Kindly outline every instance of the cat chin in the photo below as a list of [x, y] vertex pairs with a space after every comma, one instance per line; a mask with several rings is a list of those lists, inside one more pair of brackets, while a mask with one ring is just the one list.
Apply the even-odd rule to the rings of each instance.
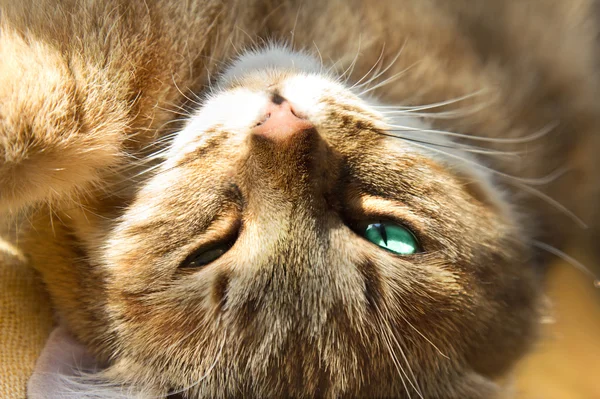
[[313, 57], [307, 54], [292, 50], [283, 45], [274, 44], [270, 44], [264, 48], [247, 51], [235, 60], [229, 68], [225, 70], [219, 81], [221, 85], [226, 86], [236, 82], [240, 78], [255, 71], [261, 70], [284, 69], [306, 74], [319, 73], [322, 71], [321, 63]]

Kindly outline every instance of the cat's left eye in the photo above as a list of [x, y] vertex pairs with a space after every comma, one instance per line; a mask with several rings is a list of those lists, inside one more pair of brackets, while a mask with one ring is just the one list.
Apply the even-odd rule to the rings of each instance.
[[407, 228], [401, 225], [390, 222], [379, 222], [367, 225], [364, 230], [363, 234], [366, 239], [382, 248], [399, 255], [409, 255], [421, 252], [418, 241], [414, 234]]

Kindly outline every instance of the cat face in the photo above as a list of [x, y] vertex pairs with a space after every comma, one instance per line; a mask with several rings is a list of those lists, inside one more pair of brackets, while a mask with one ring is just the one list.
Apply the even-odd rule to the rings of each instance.
[[[158, 173], [146, 183], [107, 240], [100, 256], [106, 278], [106, 319], [112, 333], [113, 366], [107, 372], [126, 382], [149, 382], [151, 387], [207, 397], [246, 394], [252, 396], [370, 395], [484, 397], [495, 390], [490, 378], [501, 375], [523, 351], [531, 336], [536, 292], [528, 249], [516, 219], [488, 179], [394, 135], [391, 125], [425, 131], [427, 122], [409, 118], [390, 119], [378, 112], [378, 103], [355, 95], [352, 89], [322, 71], [320, 66], [308, 57], [275, 47], [241, 57], [224, 75], [218, 88], [207, 98], [173, 142]], [[287, 112], [282, 127], [269, 121], [275, 109]]]

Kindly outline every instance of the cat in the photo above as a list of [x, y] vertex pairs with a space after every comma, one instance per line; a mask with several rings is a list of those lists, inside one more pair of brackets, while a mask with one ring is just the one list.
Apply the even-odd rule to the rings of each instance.
[[[502, 380], [536, 339], [546, 254], [595, 234], [598, 158], [597, 62], [594, 48], [598, 31], [592, 1], [495, 1], [487, 2], [402, 0], [388, 1], [230, 1], [66, 1], [3, 2], [0, 44], [0, 207], [24, 251], [48, 288], [60, 326], [51, 337], [30, 384], [30, 397], [317, 397], [489, 398], [502, 394]], [[578, 225], [586, 223], [592, 232], [581, 232]]]

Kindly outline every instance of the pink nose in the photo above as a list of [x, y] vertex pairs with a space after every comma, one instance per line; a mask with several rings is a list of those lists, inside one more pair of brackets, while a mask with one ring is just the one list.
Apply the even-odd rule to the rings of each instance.
[[273, 140], [285, 140], [303, 131], [314, 128], [314, 125], [309, 121], [297, 115], [289, 102], [279, 97], [277, 101], [272, 101], [266, 106], [264, 119], [256, 126], [252, 129], [252, 133]]

